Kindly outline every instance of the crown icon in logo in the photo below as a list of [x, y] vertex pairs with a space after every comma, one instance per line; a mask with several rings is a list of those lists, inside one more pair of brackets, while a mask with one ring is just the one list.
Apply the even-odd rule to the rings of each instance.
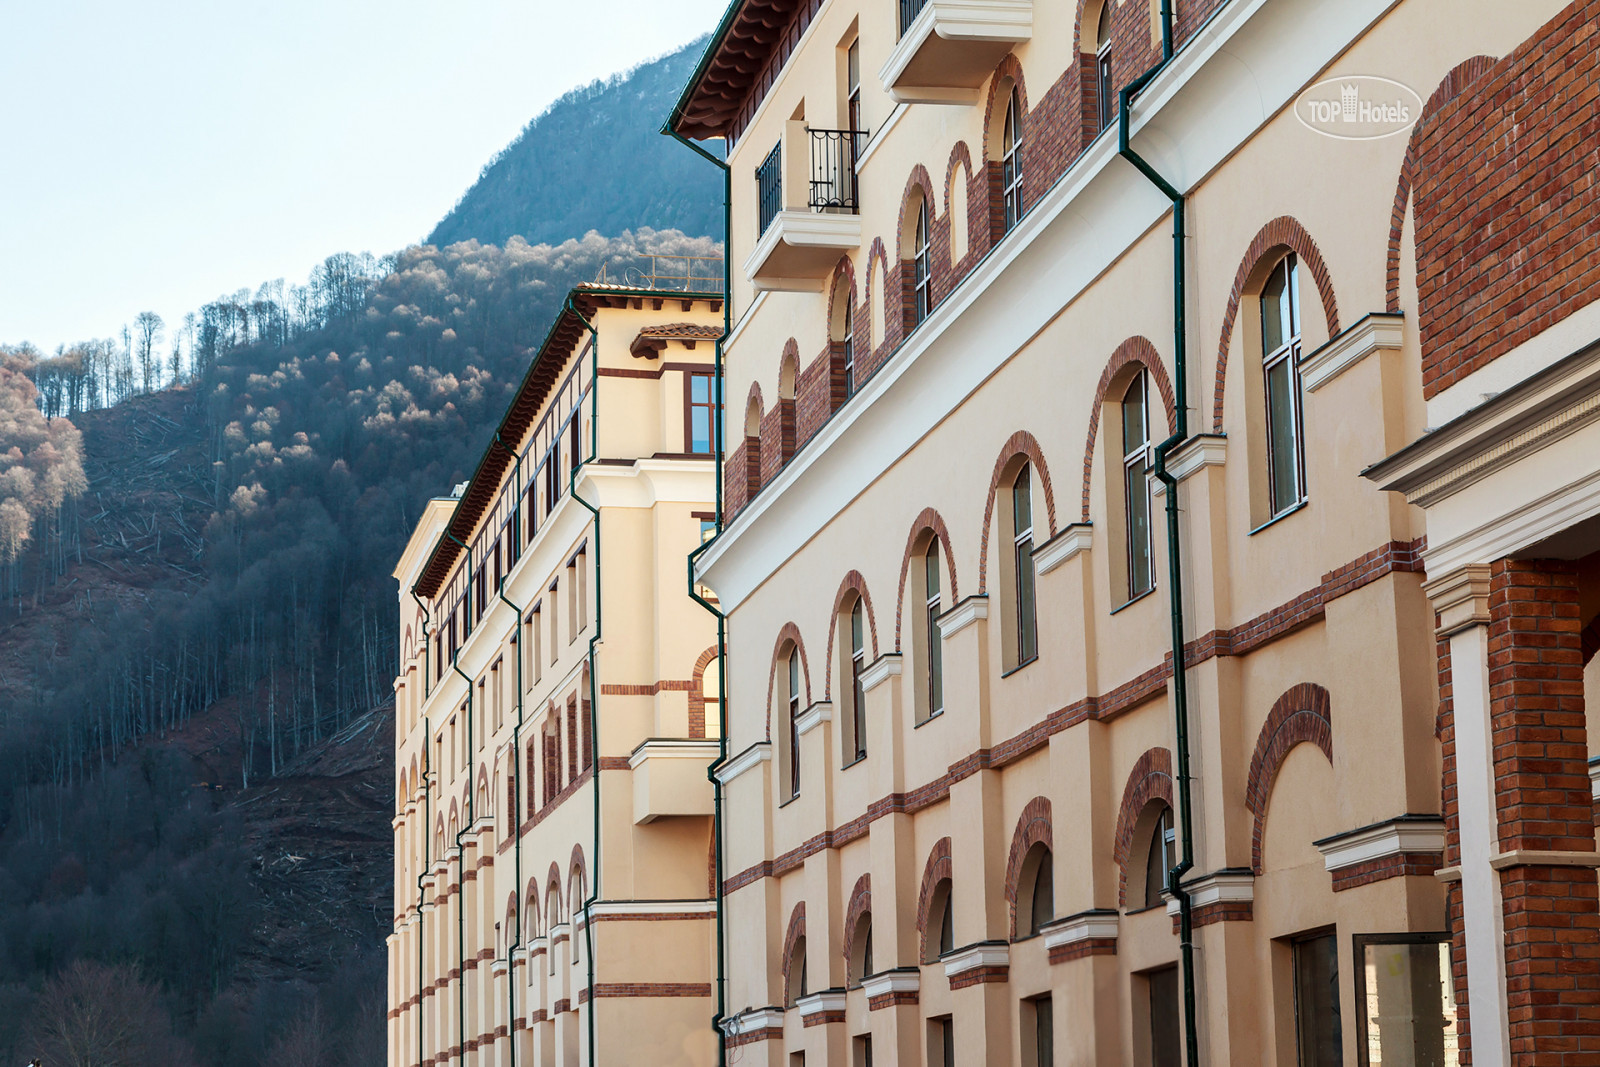
[[1341, 85], [1340, 92], [1343, 120], [1347, 122], [1354, 122], [1357, 118], [1358, 96], [1358, 88], [1353, 85]]

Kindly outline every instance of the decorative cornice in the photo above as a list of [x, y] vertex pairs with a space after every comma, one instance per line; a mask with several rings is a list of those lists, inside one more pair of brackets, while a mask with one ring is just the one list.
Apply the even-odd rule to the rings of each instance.
[[1167, 471], [1181, 481], [1209, 466], [1220, 466], [1225, 463], [1227, 439], [1226, 434], [1198, 434], [1190, 437], [1188, 441], [1167, 460]]
[[997, 941], [987, 941], [964, 947], [940, 958], [946, 978], [954, 978], [968, 971], [990, 967], [1005, 967], [1009, 965], [1009, 943]]
[[829, 1013], [843, 1013], [846, 1005], [846, 992], [842, 989], [831, 989], [813, 993], [797, 998], [796, 1005], [802, 1018]]
[[731, 1037], [736, 1035], [771, 1029], [781, 1029], [783, 1025], [784, 1011], [774, 1006], [746, 1011], [724, 1020], [721, 1024], [726, 1034]]
[[1600, 868], [1600, 852], [1582, 852], [1539, 850], [1512, 850], [1490, 857], [1489, 866], [1496, 871], [1521, 866], [1546, 866], [1592, 868]]
[[655, 738], [641, 742], [628, 757], [629, 769], [636, 769], [649, 759], [688, 759], [709, 764], [719, 755], [720, 747], [717, 740], [667, 738]]
[[763, 761], [769, 761], [773, 758], [771, 742], [761, 741], [754, 744], [737, 755], [732, 757], [713, 772], [720, 784], [726, 785]]
[[[1236, 904], [1253, 902], [1253, 892], [1254, 874], [1247, 869], [1231, 868], [1216, 871], [1184, 883], [1183, 887], [1190, 895], [1191, 907], [1196, 909], [1217, 904]], [[1171, 916], [1179, 913], [1179, 903], [1176, 898], [1168, 897], [1167, 911]]]
[[800, 714], [795, 721], [797, 733], [803, 736], [823, 723], [831, 720], [832, 703], [828, 701], [819, 701], [814, 703]]
[[983, 594], [975, 594], [962, 600], [940, 616], [938, 620], [940, 636], [946, 640], [975, 622], [988, 617], [988, 596]]
[[583, 910], [585, 915], [592, 915], [596, 920], [610, 917], [629, 917], [637, 915], [700, 915], [713, 916], [716, 911], [716, 901], [704, 899], [622, 900], [598, 901]]
[[1034, 548], [1032, 558], [1038, 575], [1046, 574], [1091, 548], [1092, 540], [1092, 525], [1088, 523], [1075, 523], [1067, 526], [1047, 541]]
[[865, 668], [861, 674], [861, 681], [864, 692], [869, 692], [892, 677], [901, 676], [903, 668], [902, 657], [899, 653], [885, 653]]
[[1326, 870], [1330, 872], [1394, 856], [1412, 853], [1442, 853], [1445, 846], [1445, 825], [1441, 817], [1430, 815], [1403, 815], [1396, 818], [1318, 840], [1312, 843], [1324, 856]]
[[1487, 625], [1490, 617], [1488, 601], [1490, 577], [1490, 569], [1488, 564], [1471, 564], [1424, 582], [1423, 588], [1439, 618], [1436, 635], [1443, 638], [1476, 625]]
[[1302, 356], [1299, 365], [1303, 387], [1308, 392], [1314, 392], [1373, 353], [1384, 351], [1398, 351], [1402, 346], [1404, 334], [1404, 316], [1396, 313], [1377, 312], [1368, 314], [1310, 353]]
[[1067, 947], [1084, 941], [1118, 938], [1120, 916], [1115, 910], [1098, 909], [1083, 912], [1052, 921], [1040, 928], [1047, 950]]
[[969, 104], [977, 101], [977, 89], [960, 86], [915, 87], [899, 84], [901, 77], [932, 40], [1018, 43], [1032, 38], [1033, 0], [931, 0], [905, 31], [879, 71], [879, 80], [897, 103]]
[[862, 989], [870, 999], [892, 994], [917, 994], [920, 988], [920, 971], [914, 967], [880, 972], [863, 978], [861, 984]]

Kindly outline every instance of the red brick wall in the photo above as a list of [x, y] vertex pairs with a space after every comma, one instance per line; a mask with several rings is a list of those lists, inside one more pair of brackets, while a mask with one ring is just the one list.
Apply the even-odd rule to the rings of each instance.
[[[1505, 852], [1524, 850], [1593, 853], [1595, 833], [1587, 763], [1580, 614], [1574, 565], [1552, 560], [1500, 560], [1491, 570], [1488, 654], [1491, 729], [1499, 820], [1499, 847]], [[1600, 1026], [1573, 1026], [1582, 1013], [1600, 1011], [1600, 910], [1595, 869], [1533, 863], [1505, 868], [1501, 876], [1511, 1053], [1518, 1064], [1564, 1064], [1583, 1060], [1600, 1061]]]
[[1593, 300], [1600, 291], [1600, 129], [1595, 122], [1595, 85], [1600, 76], [1600, 0], [1575, 3], [1434, 114], [1420, 136], [1414, 168], [1419, 306], [1425, 396], [1430, 397]]

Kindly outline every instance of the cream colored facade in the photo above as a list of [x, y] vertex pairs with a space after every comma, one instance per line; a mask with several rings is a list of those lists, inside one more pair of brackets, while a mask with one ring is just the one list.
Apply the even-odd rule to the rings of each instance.
[[[740, 934], [718, 1020], [730, 1064], [1176, 1064], [1184, 1061], [1183, 995], [1192, 992], [1199, 1061], [1210, 1064], [1461, 1063], [1470, 1003], [1472, 1063], [1534, 1063], [1579, 1050], [1600, 1003], [1590, 778], [1597, 749], [1570, 682], [1581, 631], [1600, 611], [1595, 359], [1570, 356], [1600, 338], [1583, 263], [1550, 253], [1550, 305], [1503, 356], [1439, 389], [1431, 373], [1449, 349], [1487, 346], [1441, 313], [1439, 260], [1419, 261], [1416, 220], [1501, 211], [1549, 228], [1563, 209], [1530, 209], [1546, 182], [1505, 163], [1506, 203], [1439, 205], [1449, 186], [1420, 169], [1449, 148], [1424, 126], [1436, 110], [1468, 137], [1515, 112], [1530, 131], [1500, 137], [1537, 156], [1552, 96], [1518, 110], [1520, 65], [1596, 30], [1593, 5], [1432, 0], [1179, 0], [1175, 54], [1131, 101], [1127, 143], [1184, 198], [1183, 330], [1175, 332], [1173, 206], [1119, 151], [1117, 114], [1099, 131], [1101, 69], [1116, 91], [1161, 59], [1159, 4], [1111, 0], [1103, 40], [1098, 1], [929, 0], [906, 26], [891, 0], [735, 0], [673, 119], [685, 136], [729, 139], [733, 329], [724, 353], [730, 427], [726, 528], [697, 563], [728, 615], [723, 922]], [[1561, 667], [1578, 722], [1512, 725], [1522, 653], [1493, 643], [1531, 617], [1506, 607], [1526, 560], [1561, 559]], [[1385, 78], [1412, 112], [1391, 137], [1332, 137], [1302, 102], [1323, 82], [1354, 92]], [[1176, 485], [1182, 589], [1173, 590], [1164, 483], [1147, 473], [1182, 404], [1189, 433], [1165, 461]], [[1540, 887], [1562, 886], [1561, 925], [1532, 931], [1568, 969], [1544, 987], [1517, 937], [1548, 898]], [[1262, 301], [1281, 269], [1298, 285], [1298, 341], [1273, 344]], [[1181, 859], [1194, 945], [1192, 983], [1184, 977], [1177, 897], [1146, 885]], [[1178, 737], [1171, 625], [1181, 600], [1188, 738]], [[1545, 804], [1578, 827], [1568, 835], [1511, 820], [1515, 804]], [[1453, 300], [1513, 290], [1532, 267], [1485, 240], [1507, 279]], [[1512, 80], [1477, 111], [1450, 107], [1479, 78]], [[1567, 791], [1560, 800], [1509, 797], [1519, 774]], [[848, 175], [825, 155], [856, 114]], [[1016, 527], [1016, 479], [1025, 471], [1032, 532]], [[1507, 755], [1516, 736], [1550, 743], [1548, 759]], [[1147, 432], [1123, 431], [1145, 382]], [[1560, 143], [1580, 159], [1595, 149], [1593, 130]], [[1560, 91], [1585, 100], [1596, 87], [1585, 73]], [[1566, 244], [1593, 258], [1585, 220]], [[1138, 496], [1148, 491], [1150, 536], [1139, 534]], [[918, 213], [926, 207], [928, 256], [919, 264]], [[1022, 210], [1005, 201], [1017, 164]], [[932, 275], [925, 315], [914, 282]], [[1589, 695], [1600, 682], [1584, 642]], [[1193, 795], [1182, 805], [1185, 746]]]
[[396, 687], [395, 923], [389, 942], [389, 1064], [549, 1065], [713, 1062], [714, 905], [711, 880], [712, 787], [704, 772], [718, 751], [716, 630], [712, 617], [686, 596], [684, 560], [711, 524], [715, 503], [712, 402], [715, 339], [722, 333], [721, 295], [593, 285], [576, 288], [539, 352], [474, 476], [455, 496], [430, 502], [398, 566], [402, 661]]

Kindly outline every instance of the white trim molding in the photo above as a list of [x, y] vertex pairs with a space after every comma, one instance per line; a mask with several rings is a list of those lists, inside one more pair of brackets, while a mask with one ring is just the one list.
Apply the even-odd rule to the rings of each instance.
[[1445, 846], [1445, 825], [1441, 817], [1430, 815], [1406, 815], [1312, 842], [1324, 856], [1325, 869], [1331, 872], [1407, 853], [1443, 853]]
[[714, 772], [719, 784], [726, 785], [760, 763], [773, 760], [772, 743], [768, 741], [759, 741], [728, 760]]
[[[1253, 903], [1254, 874], [1247, 869], [1231, 868], [1216, 871], [1183, 884], [1183, 888], [1189, 893], [1192, 908], [1228, 903]], [[1177, 915], [1180, 909], [1177, 898], [1168, 896], [1167, 910], [1170, 915]]]
[[721, 1024], [726, 1036], [733, 1037], [758, 1031], [773, 1030], [782, 1030], [784, 1021], [784, 1010], [774, 1007], [768, 1007], [757, 1009], [751, 1009], [725, 1019]]
[[988, 618], [988, 596], [984, 594], [975, 594], [964, 599], [938, 617], [938, 621], [940, 636], [946, 640], [979, 620]]
[[796, 999], [796, 1006], [802, 1018], [833, 1012], [843, 1013], [846, 1007], [846, 992], [841, 989], [831, 989], [801, 996]]
[[714, 916], [716, 912], [716, 901], [707, 899], [660, 899], [656, 900], [620, 900], [598, 901], [581, 911], [586, 916], [591, 914], [598, 919], [613, 916], [628, 917], [638, 915], [657, 915], [665, 913]]
[[862, 671], [861, 678], [863, 692], [869, 692], [890, 678], [900, 676], [903, 669], [902, 656], [898, 653], [886, 653], [875, 660]]
[[[1031, 40], [1033, 23], [1033, 0], [929, 0], [924, 9], [904, 32], [879, 71], [879, 80], [896, 103], [976, 104], [981, 77], [976, 84], [948, 84], [949, 78], [934, 86], [915, 86], [899, 83], [920, 55], [924, 66], [937, 66], [933, 56], [923, 54], [932, 47], [944, 51], [964, 44], [968, 46], [1007, 46]], [[985, 51], [986, 62], [975, 65], [985, 71], [994, 65]]]
[[1092, 524], [1086, 522], [1069, 524], [1047, 541], [1035, 547], [1032, 555], [1037, 575], [1047, 574], [1084, 552], [1088, 552], [1092, 544]]
[[969, 971], [987, 967], [1009, 966], [1009, 943], [996, 941], [978, 943], [955, 951], [941, 958], [941, 961], [946, 978], [953, 978]]
[[[838, 254], [859, 247], [862, 235], [862, 223], [860, 214], [784, 209], [776, 213], [743, 265], [744, 272], [756, 290], [820, 292], [829, 272], [818, 265], [832, 265]], [[797, 258], [804, 261], [801, 266], [809, 269], [799, 276], [787, 277], [768, 272], [769, 266], [781, 247], [786, 247], [789, 253], [785, 258]]]
[[1119, 934], [1120, 915], [1114, 910], [1093, 910], [1058, 919], [1040, 928], [1047, 950], [1066, 947], [1090, 940], [1115, 940]]
[[1168, 457], [1166, 466], [1169, 473], [1181, 482], [1207, 466], [1221, 466], [1225, 463], [1227, 439], [1226, 434], [1197, 434], [1191, 436], [1176, 452]]
[[915, 968], [905, 968], [881, 972], [865, 977], [861, 980], [861, 987], [869, 999], [891, 994], [918, 993], [920, 989], [920, 971]]
[[1596, 802], [1600, 802], [1600, 756], [1590, 759], [1588, 766], [1588, 771], [1591, 782], [1591, 793]]
[[1519, 866], [1549, 866], [1591, 868], [1600, 868], [1600, 852], [1585, 852], [1534, 850], [1512, 850], [1494, 855], [1489, 859], [1489, 866], [1497, 871]]
[[655, 738], [641, 742], [629, 756], [629, 769], [636, 769], [649, 759], [691, 759], [708, 765], [718, 757], [720, 746], [717, 740], [664, 738]]
[[1375, 312], [1368, 314], [1318, 348], [1303, 356], [1299, 362], [1302, 384], [1307, 392], [1315, 392], [1375, 352], [1398, 352], [1402, 346], [1404, 335], [1404, 316], [1397, 313]]
[[832, 703], [828, 701], [818, 701], [806, 708], [795, 720], [795, 724], [798, 735], [803, 736], [822, 724], [831, 721], [832, 715]]
[[1440, 620], [1436, 630], [1436, 636], [1443, 638], [1475, 625], [1487, 625], [1490, 619], [1488, 602], [1490, 581], [1490, 569], [1488, 564], [1469, 564], [1424, 582], [1423, 589]]

